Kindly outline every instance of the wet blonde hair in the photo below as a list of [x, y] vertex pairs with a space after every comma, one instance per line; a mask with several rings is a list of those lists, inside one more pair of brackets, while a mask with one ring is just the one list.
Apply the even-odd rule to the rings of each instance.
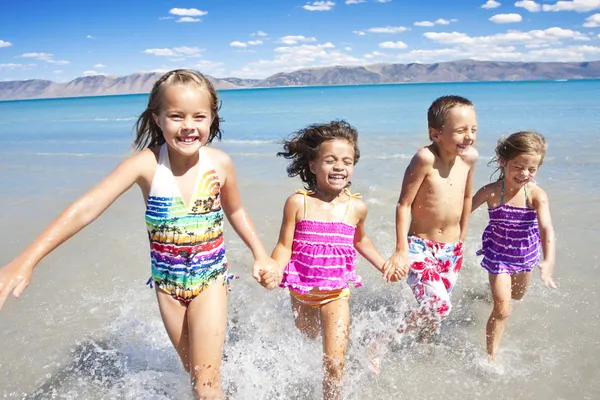
[[208, 145], [216, 137], [220, 139], [222, 133], [220, 127], [221, 120], [218, 114], [220, 105], [216, 91], [212, 83], [202, 74], [196, 71], [184, 69], [179, 69], [168, 72], [156, 81], [149, 96], [148, 105], [137, 121], [135, 127], [136, 133], [136, 137], [134, 141], [134, 147], [138, 150], [162, 145], [165, 141], [162, 130], [156, 123], [152, 114], [158, 114], [162, 105], [162, 98], [163, 90], [166, 86], [173, 85], [186, 85], [191, 84], [196, 86], [200, 90], [205, 90], [210, 98], [212, 122], [207, 143]]
[[541, 166], [546, 155], [547, 147], [547, 142], [543, 135], [534, 131], [520, 131], [498, 141], [495, 151], [495, 156], [489, 163], [496, 165], [496, 169], [492, 175], [500, 171], [499, 180], [504, 179], [505, 175], [502, 162], [506, 163], [521, 154], [529, 153], [533, 153], [540, 156], [540, 162], [539, 166]]

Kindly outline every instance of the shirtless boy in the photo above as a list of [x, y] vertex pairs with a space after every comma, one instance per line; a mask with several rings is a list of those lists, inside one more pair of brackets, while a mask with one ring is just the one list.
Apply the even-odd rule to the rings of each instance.
[[451, 311], [450, 295], [456, 282], [463, 258], [463, 242], [465, 238], [468, 219], [471, 210], [473, 173], [478, 154], [472, 146], [476, 138], [477, 120], [473, 104], [465, 98], [458, 96], [444, 96], [435, 100], [428, 110], [428, 127], [431, 144], [420, 149], [412, 159], [405, 173], [396, 214], [396, 229], [397, 239], [396, 250], [384, 266], [385, 277], [391, 277], [395, 270], [408, 271], [407, 281], [413, 292], [419, 305], [418, 309], [410, 312], [399, 328], [400, 333], [419, 328], [423, 340], [438, 332], [440, 323]]

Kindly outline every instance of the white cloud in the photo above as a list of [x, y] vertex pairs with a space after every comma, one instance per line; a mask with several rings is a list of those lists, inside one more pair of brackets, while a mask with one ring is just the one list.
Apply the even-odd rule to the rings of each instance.
[[356, 34], [358, 34], [356, 35], [363, 36], [367, 34], [363, 31], [356, 30], [352, 32]]
[[582, 0], [562, 1], [562, 0], [552, 5], [542, 5], [543, 11], [552, 11], [550, 12], [563, 11], [588, 12], [593, 10], [600, 9], [600, 0]]
[[300, 42], [315, 42], [318, 40], [314, 37], [307, 37], [300, 35], [292, 35], [290, 36], [286, 36], [282, 37], [277, 41], [284, 44], [292, 45], [290, 44], [296, 44]]
[[61, 70], [56, 70], [52, 72], [56, 73], [54, 74], [60, 74], [64, 72]]
[[205, 15], [209, 13], [207, 11], [199, 10], [195, 8], [186, 9], [184, 8], [172, 8], [169, 12], [169, 14], [186, 17], [197, 17]]
[[364, 58], [357, 58], [338, 49], [330, 42], [322, 44], [306, 44], [295, 46], [290, 46], [280, 47], [275, 49], [276, 55], [274, 59], [268, 60], [261, 60], [254, 62], [248, 64], [239, 70], [231, 71], [235, 76], [242, 77], [264, 77], [279, 72], [289, 72], [303, 68], [314, 67], [321, 67], [337, 65], [363, 65], [369, 62]]
[[95, 37], [91, 35], [87, 35], [86, 38], [89, 39], [95, 39]]
[[541, 5], [532, 0], [524, 0], [522, 1], [518, 1], [514, 3], [515, 7], [518, 7], [523, 8], [531, 12], [538, 12], [542, 9]]
[[404, 42], [400, 41], [394, 42], [390, 41], [386, 41], [386, 42], [379, 43], [379, 47], [381, 48], [388, 49], [403, 49], [407, 48], [407, 46]]
[[107, 66], [105, 65], [100, 63], [95, 65], [94, 64], [94, 68], [104, 68]]
[[0, 64], [0, 69], [12, 69], [10, 70], [18, 69], [22, 68], [26, 66], [25, 64], [7, 63], [3, 64]]
[[165, 16], [163, 17], [159, 17], [159, 20], [167, 20], [174, 19], [174, 17], [170, 16]]
[[231, 42], [230, 45], [232, 47], [239, 47], [244, 48], [248, 46], [259, 45], [263, 43], [261, 40], [256, 40], [254, 41], [250, 41], [246, 42], [236, 41]]
[[12, 43], [7, 41], [1, 40], [0, 41], [0, 48], [4, 47], [8, 47], [12, 46]]
[[521, 45], [539, 43], [558, 43], [562, 40], [589, 41], [591, 39], [580, 32], [556, 27], [543, 30], [534, 30], [526, 32], [511, 30], [506, 33], [485, 36], [471, 37], [463, 33], [455, 32], [425, 32], [424, 36], [438, 43], [467, 46], [510, 45]]
[[104, 76], [105, 74], [97, 72], [98, 71], [89, 70], [87, 70], [83, 72], [83, 76]]
[[25, 53], [21, 55], [21, 57], [26, 58], [32, 58], [40, 60], [50, 60], [53, 56], [53, 54], [49, 53], [43, 53], [34, 52], [30, 53]]
[[347, 51], [352, 51], [352, 47], [347, 46], [348, 47], [343, 48]]
[[268, 35], [268, 34], [260, 30], [256, 32], [251, 34], [251, 36], [259, 36], [264, 37]]
[[366, 0], [346, 0], [345, 3], [346, 4], [357, 4], [366, 2]]
[[176, 23], [193, 23], [202, 21], [198, 18], [188, 17], [182, 17], [178, 19], [177, 18]]
[[508, 14], [497, 14], [489, 18], [489, 20], [495, 23], [501, 24], [510, 23], [515, 23], [523, 21], [521, 15], [514, 13], [510, 13]]
[[70, 64], [70, 62], [65, 60], [55, 60], [49, 59], [51, 60], [45, 60], [49, 63], [57, 65], [65, 65]]
[[388, 34], [399, 33], [407, 31], [410, 29], [402, 26], [387, 26], [385, 27], [377, 27], [366, 29], [366, 32], [373, 33], [384, 33]]
[[450, 24], [451, 21], [446, 20], [441, 18], [435, 21], [423, 21], [415, 22], [414, 25], [416, 26], [427, 27], [431, 27], [437, 25], [446, 25]]
[[393, 0], [375, 0], [379, 3], [385, 3], [390, 2]]
[[585, 27], [600, 27], [600, 14], [594, 14], [586, 18], [586, 22], [582, 25]]
[[223, 64], [222, 62], [218, 62], [203, 60], [194, 65], [194, 68], [200, 71], [205, 74], [218, 75], [223, 75], [226, 71], [221, 67]]
[[481, 6], [481, 8], [487, 9], [491, 9], [499, 7], [502, 4], [498, 2], [493, 0], [488, 0], [486, 3]]
[[200, 57], [203, 50], [197, 47], [180, 46], [171, 49], [167, 48], [159, 48], [147, 49], [143, 51], [143, 53], [157, 56], [174, 57]]
[[332, 9], [335, 5], [335, 2], [329, 1], [315, 1], [311, 4], [310, 2], [303, 6], [304, 9], [310, 11], [328, 11]]

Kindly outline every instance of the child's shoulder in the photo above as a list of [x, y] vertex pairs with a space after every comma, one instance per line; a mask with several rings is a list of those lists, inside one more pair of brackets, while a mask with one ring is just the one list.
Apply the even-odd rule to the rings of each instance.
[[285, 207], [288, 208], [292, 208], [296, 209], [302, 207], [304, 207], [305, 196], [303, 191], [297, 191], [292, 194], [286, 199]]
[[476, 164], [478, 160], [479, 156], [478, 152], [474, 147], [470, 147], [464, 156], [461, 157], [465, 163], [469, 165], [472, 169]]
[[546, 193], [538, 184], [534, 182], [531, 182], [527, 185], [529, 193], [529, 196], [534, 206], [535, 205], [544, 202], [548, 202], [548, 197]]
[[227, 153], [222, 150], [218, 149], [208, 146], [204, 147], [205, 152], [213, 163], [216, 163], [222, 166], [230, 166], [234, 164], [231, 158]]
[[435, 153], [431, 145], [422, 147], [416, 152], [411, 161], [414, 166], [423, 168], [426, 167], [433, 167], [436, 157]]

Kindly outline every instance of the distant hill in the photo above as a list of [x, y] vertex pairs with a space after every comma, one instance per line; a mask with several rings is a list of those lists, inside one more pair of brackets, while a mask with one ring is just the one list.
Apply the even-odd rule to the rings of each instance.
[[[600, 79], [600, 61], [571, 63], [551, 62], [505, 62], [461, 60], [450, 62], [427, 64], [376, 64], [364, 66], [340, 66], [303, 69], [288, 73], [278, 73], [264, 79], [216, 78], [208, 76], [217, 89], [227, 89], [261, 87], [370, 84], [421, 82], [513, 81], [532, 80], [581, 79]], [[44, 80], [10, 81], [0, 82], [0, 100], [35, 98], [68, 97], [119, 94], [148, 93], [162, 73], [136, 73], [125, 77], [102, 76], [103, 75], [81, 77], [67, 83], [60, 83]]]

